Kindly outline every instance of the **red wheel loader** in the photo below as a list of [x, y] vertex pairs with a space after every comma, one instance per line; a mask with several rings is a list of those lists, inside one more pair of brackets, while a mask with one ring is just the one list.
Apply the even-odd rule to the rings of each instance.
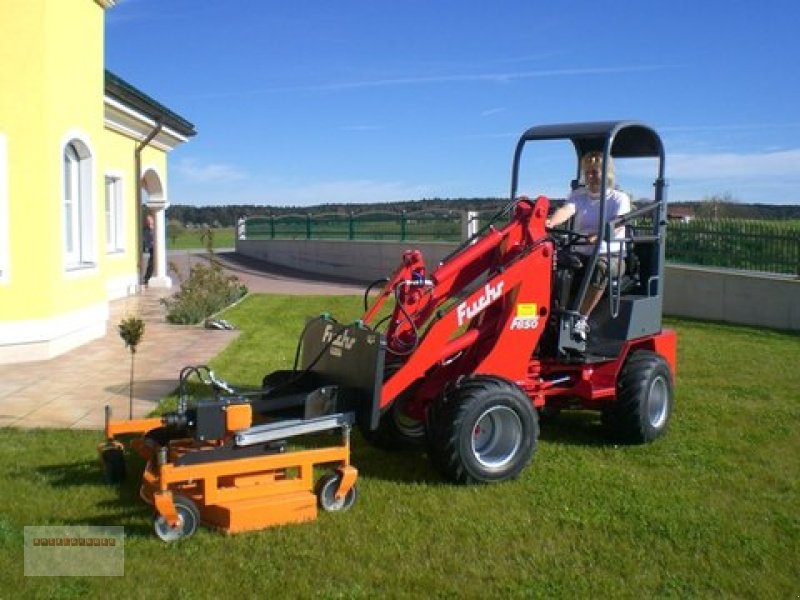
[[[388, 298], [395, 302], [386, 330], [386, 366], [376, 413], [363, 429], [368, 440], [389, 448], [426, 441], [431, 461], [446, 478], [461, 483], [502, 481], [517, 476], [534, 454], [538, 433], [538, 415], [568, 407], [598, 411], [611, 437], [623, 443], [650, 442], [664, 433], [672, 410], [676, 354], [676, 333], [661, 328], [666, 212], [663, 144], [655, 131], [638, 122], [597, 122], [532, 127], [521, 136], [514, 155], [510, 203], [496, 216], [503, 224], [490, 225], [433, 268], [428, 268], [419, 252], [409, 250], [362, 321], [371, 327]], [[599, 215], [605, 215], [609, 157], [651, 159], [656, 165], [653, 182], [654, 198], [639, 208], [609, 221], [600, 220], [594, 237], [570, 230], [546, 230], [549, 202], [542, 196], [533, 201], [517, 195], [522, 153], [531, 142], [561, 140], [572, 142], [578, 167], [573, 187], [580, 186], [580, 157], [591, 151], [603, 153]], [[592, 335], [586, 340], [574, 332], [591, 273], [601, 253], [601, 243], [624, 225], [628, 234], [624, 240], [624, 277], [608, 269], [607, 297], [593, 316]], [[590, 244], [590, 252], [573, 253], [577, 244]]]
[[[661, 326], [666, 213], [663, 145], [657, 133], [644, 124], [624, 121], [543, 126], [531, 128], [521, 136], [514, 155], [510, 201], [484, 229], [435, 266], [428, 267], [419, 251], [409, 250], [370, 306], [370, 285], [366, 293], [363, 319], [347, 326], [326, 315], [310, 320], [301, 334], [293, 369], [266, 374], [260, 388], [245, 391], [219, 380], [205, 367], [187, 367], [181, 374], [181, 399], [177, 410], [160, 417], [130, 421], [106, 420], [106, 440], [99, 448], [108, 480], [119, 481], [126, 472], [120, 437], [137, 436], [130, 445], [147, 461], [140, 495], [155, 508], [155, 533], [167, 542], [192, 533], [200, 521], [230, 532], [316, 518], [316, 504], [329, 511], [349, 508], [355, 500], [356, 469], [349, 462], [349, 427], [357, 423], [368, 441], [386, 447], [426, 444], [430, 459], [443, 476], [456, 483], [500, 482], [518, 476], [536, 451], [539, 415], [569, 407], [598, 411], [611, 436], [624, 443], [650, 442], [664, 433], [672, 410], [677, 336]], [[623, 216], [598, 223], [596, 235], [545, 228], [550, 201], [517, 196], [521, 156], [528, 143], [562, 139], [574, 146], [576, 160], [591, 150], [604, 154], [599, 214], [604, 215], [609, 157], [655, 159], [654, 199]], [[631, 233], [624, 238], [626, 275], [607, 270], [607, 297], [595, 314], [588, 340], [574, 334], [590, 274], [601, 254], [601, 242], [625, 225]], [[297, 448], [296, 439], [340, 429], [341, 444]], [[189, 403], [186, 382], [193, 373], [210, 385], [214, 397]], [[329, 465], [332, 471], [314, 484], [314, 466]], [[576, 245], [589, 243], [591, 252], [574, 255]], [[574, 184], [580, 185], [580, 166]]]

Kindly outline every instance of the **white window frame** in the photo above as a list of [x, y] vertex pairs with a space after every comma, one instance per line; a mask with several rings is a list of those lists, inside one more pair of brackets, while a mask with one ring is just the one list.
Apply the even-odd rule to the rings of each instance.
[[0, 133], [0, 284], [8, 283], [10, 279], [9, 268], [10, 263], [9, 218], [8, 193], [8, 162], [7, 139], [5, 134]]
[[116, 172], [106, 172], [105, 177], [104, 189], [105, 211], [106, 251], [110, 254], [124, 253], [125, 248], [125, 235], [124, 188], [122, 175]]
[[96, 256], [94, 234], [95, 205], [94, 200], [94, 170], [93, 152], [83, 136], [73, 135], [62, 145], [61, 156], [62, 173], [61, 184], [62, 228], [65, 268], [69, 271], [81, 269], [94, 268]]

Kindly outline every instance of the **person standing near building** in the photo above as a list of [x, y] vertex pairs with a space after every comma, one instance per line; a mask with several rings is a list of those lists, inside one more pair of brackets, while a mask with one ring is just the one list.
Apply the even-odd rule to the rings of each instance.
[[147, 287], [153, 272], [154, 264], [154, 219], [151, 213], [146, 213], [144, 221], [144, 225], [142, 238], [143, 242], [143, 251], [147, 256], [146, 269], [142, 281], [144, 287]]

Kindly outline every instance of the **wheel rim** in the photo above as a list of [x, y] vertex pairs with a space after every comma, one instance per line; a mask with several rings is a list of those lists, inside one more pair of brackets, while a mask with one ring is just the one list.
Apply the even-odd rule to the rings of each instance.
[[666, 381], [662, 376], [657, 376], [651, 383], [648, 396], [648, 416], [649, 422], [652, 427], [657, 429], [663, 426], [667, 419], [669, 403], [669, 393]]
[[179, 509], [178, 512], [178, 525], [174, 528], [169, 525], [166, 519], [162, 516], [158, 515], [154, 523], [156, 535], [163, 541], [167, 542], [176, 541], [184, 536], [185, 522], [185, 513]]
[[405, 401], [396, 401], [396, 405], [391, 408], [391, 416], [395, 426], [400, 433], [405, 436], [411, 438], [422, 438], [425, 434], [425, 425], [424, 421], [416, 419], [405, 412]]
[[514, 410], [505, 406], [495, 406], [483, 412], [477, 420], [472, 432], [471, 447], [474, 458], [484, 467], [490, 469], [502, 468], [514, 459], [522, 443], [523, 436], [521, 420]]
[[320, 498], [323, 509], [327, 511], [333, 512], [341, 510], [344, 508], [346, 501], [346, 496], [336, 500], [336, 493], [340, 484], [340, 479], [336, 476], [331, 476], [324, 484], [320, 493]]

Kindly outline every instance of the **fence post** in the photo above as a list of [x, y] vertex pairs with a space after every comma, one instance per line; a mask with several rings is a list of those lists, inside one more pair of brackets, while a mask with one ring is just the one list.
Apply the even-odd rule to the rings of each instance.
[[465, 241], [473, 237], [478, 232], [478, 223], [479, 213], [476, 211], [466, 211], [462, 213], [462, 241]]
[[306, 217], [306, 239], [311, 241], [312, 237], [312, 229], [311, 214], [307, 212]]
[[407, 231], [407, 217], [406, 210], [401, 210], [401, 241], [406, 241]]
[[270, 229], [270, 239], [275, 239], [275, 228], [274, 213], [270, 213], [269, 217]]
[[354, 224], [354, 215], [352, 212], [348, 212], [348, 239], [351, 241], [355, 239]]

